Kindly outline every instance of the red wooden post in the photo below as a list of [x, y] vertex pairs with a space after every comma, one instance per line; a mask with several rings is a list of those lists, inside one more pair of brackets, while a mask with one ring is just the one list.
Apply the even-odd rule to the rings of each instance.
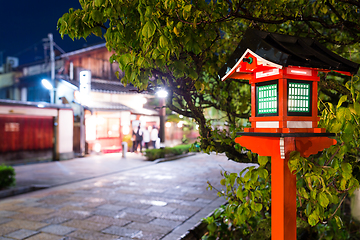
[[[288, 166], [289, 157], [291, 152], [295, 150], [295, 137], [279, 138], [280, 149], [283, 153], [271, 156], [271, 186], [272, 190], [271, 195], [271, 224], [272, 240], [296, 240], [296, 176], [291, 173]], [[285, 154], [285, 159], [280, 155]]]
[[267, 133], [263, 134], [265, 136], [251, 136], [257, 133], [241, 133], [245, 135], [235, 139], [235, 142], [261, 156], [271, 156], [271, 186], [272, 190], [271, 197], [271, 206], [272, 240], [296, 240], [296, 176], [291, 173], [288, 166], [291, 151], [298, 151], [302, 157], [307, 157], [333, 145], [336, 144], [336, 140], [325, 137], [295, 137], [288, 134], [283, 134], [283, 135], [275, 133], [271, 134]]

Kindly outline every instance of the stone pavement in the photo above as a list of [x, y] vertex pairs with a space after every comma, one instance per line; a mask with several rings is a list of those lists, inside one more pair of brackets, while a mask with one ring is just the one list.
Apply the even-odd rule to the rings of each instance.
[[[35, 164], [15, 167], [17, 172], [26, 171], [22, 175], [18, 175], [20, 183], [42, 184], [49, 179], [49, 185], [57, 186], [0, 200], [0, 240], [11, 239], [25, 239], [34, 240], [51, 239], [76, 240], [80, 239], [91, 240], [116, 239], [120, 240], [137, 239], [151, 239], [174, 240], [178, 239], [196, 224], [224, 202], [224, 198], [219, 198], [215, 191], [206, 190], [208, 181], [219, 188], [220, 170], [224, 169], [235, 172], [239, 172], [248, 165], [228, 161], [226, 156], [199, 154], [174, 161], [158, 163], [144, 161], [142, 158], [120, 159], [120, 155], [100, 156], [94, 160], [90, 158], [77, 159], [73, 162], [69, 161], [59, 162], [64, 168], [61, 174], [56, 163], [52, 167]], [[32, 170], [32, 179], [42, 179], [42, 181], [31, 181], [25, 177]], [[107, 169], [113, 165], [121, 165], [124, 167], [114, 167]], [[77, 173], [87, 180], [81, 180]], [[66, 182], [59, 175], [68, 178]]]

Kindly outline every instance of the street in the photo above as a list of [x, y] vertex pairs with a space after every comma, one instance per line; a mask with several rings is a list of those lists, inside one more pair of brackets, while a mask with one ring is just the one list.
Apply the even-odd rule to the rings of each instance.
[[[208, 215], [217, 207], [224, 203], [225, 199], [218, 197], [216, 192], [207, 190], [207, 180], [221, 190], [219, 182], [221, 178], [220, 171], [224, 169], [233, 172], [238, 172], [248, 165], [228, 161], [225, 155], [205, 154], [200, 154], [172, 161], [157, 163], [144, 161], [143, 155], [137, 158], [132, 156], [127, 159], [121, 159], [120, 155], [109, 154], [90, 159], [85, 158], [60, 162], [44, 163], [38, 167], [38, 174], [36, 172], [37, 164], [15, 167], [19, 177], [19, 184], [25, 185], [31, 183], [30, 178], [36, 179], [38, 175], [41, 181], [34, 181], [30, 184], [48, 185], [53, 187], [0, 200], [0, 239], [27, 239], [31, 240], [50, 239], [65, 239], [69, 240], [84, 239], [88, 240], [95, 239], [153, 239], [174, 240], [178, 239], [202, 219]], [[31, 166], [34, 170], [32, 176], [26, 174]], [[69, 178], [66, 182], [63, 178]]]

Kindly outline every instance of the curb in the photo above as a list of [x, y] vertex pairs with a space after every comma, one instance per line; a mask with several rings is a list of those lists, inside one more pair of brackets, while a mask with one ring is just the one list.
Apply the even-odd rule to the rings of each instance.
[[178, 155], [170, 157], [160, 158], [153, 161], [155, 163], [159, 163], [164, 162], [171, 161], [183, 158], [192, 156], [196, 154], [197, 153], [185, 153], [187, 154]]
[[8, 189], [0, 191], [0, 199], [1, 199], [5, 198], [22, 194], [39, 190], [45, 189], [50, 187], [52, 186], [42, 185], [31, 185], [33, 186], [17, 187]]
[[[208, 231], [207, 226], [207, 224], [202, 221], [200, 221], [196, 224], [178, 239], [176, 240], [198, 240], [202, 238], [204, 234]], [[217, 207], [204, 218], [207, 218], [213, 215]], [[228, 202], [225, 200], [219, 207], [223, 205], [226, 205]]]
[[203, 222], [198, 222], [195, 226], [188, 230], [185, 234], [181, 236], [178, 240], [197, 240], [201, 239], [204, 234], [206, 233], [207, 229], [207, 225]]

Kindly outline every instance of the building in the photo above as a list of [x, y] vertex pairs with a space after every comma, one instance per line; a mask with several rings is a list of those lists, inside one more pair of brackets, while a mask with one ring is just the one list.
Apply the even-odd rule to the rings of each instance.
[[50, 159], [58, 160], [74, 158], [73, 145], [73, 132], [68, 130], [68, 128], [72, 129], [73, 123], [73, 111], [69, 105], [59, 105], [43, 103], [35, 103], [10, 100], [0, 100], [0, 163], [5, 163], [17, 164], [32, 161], [46, 161]]
[[[51, 108], [64, 108], [72, 110], [73, 122], [60, 127], [72, 137], [72, 149], [75, 156], [83, 156], [87, 153], [94, 151], [112, 152], [121, 150], [122, 142], [126, 141], [130, 146], [132, 129], [136, 127], [141, 123], [142, 127], [155, 125], [159, 126], [158, 112], [153, 109], [144, 109], [144, 103], [154, 96], [137, 92], [135, 87], [129, 85], [125, 87], [115, 75], [118, 70], [122, 76], [117, 63], [110, 63], [109, 59], [112, 54], [106, 48], [104, 43], [94, 46], [63, 54], [57, 57], [44, 62], [34, 63], [22, 66], [12, 66], [0, 75], [0, 99], [6, 99], [6, 101], [13, 101], [13, 104], [25, 104], [28, 109], [26, 115], [32, 116], [44, 111], [38, 104], [44, 104]], [[54, 88], [46, 89], [42, 84], [42, 79], [47, 79]], [[0, 114], [11, 115], [10, 111], [6, 113], [0, 112]], [[0, 101], [0, 106], [9, 104]], [[8, 71], [12, 69], [16, 67], [16, 71]], [[13, 151], [8, 148], [3, 151]], [[55, 149], [53, 156], [56, 156]]]

